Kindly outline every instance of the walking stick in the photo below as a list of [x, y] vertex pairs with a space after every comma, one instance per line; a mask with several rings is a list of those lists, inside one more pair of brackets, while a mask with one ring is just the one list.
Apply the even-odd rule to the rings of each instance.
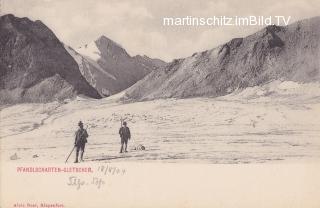
[[67, 158], [65, 162], [66, 164], [68, 160], [74, 150], [76, 146], [74, 146]]

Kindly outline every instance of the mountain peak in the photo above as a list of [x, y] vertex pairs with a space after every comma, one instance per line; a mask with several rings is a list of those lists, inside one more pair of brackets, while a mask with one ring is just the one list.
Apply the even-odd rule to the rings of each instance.
[[2, 19], [12, 19], [17, 18], [12, 14], [7, 14], [0, 17]]
[[5, 14], [7, 15], [0, 16], [0, 20], [6, 22], [14, 22], [21, 23], [25, 23], [29, 24], [34, 22], [29, 19], [30, 18], [25, 17], [19, 18], [21, 17], [17, 17], [12, 14]]
[[98, 42], [106, 44], [110, 44], [118, 46], [119, 48], [123, 48], [120, 44], [112, 40], [104, 35], [101, 36], [95, 41]]
[[110, 55], [114, 57], [125, 56], [130, 57], [130, 56], [124, 48], [119, 44], [107, 37], [103, 35], [102, 35], [94, 42], [101, 53], [102, 56], [108, 56]]
[[100, 98], [99, 94], [85, 79], [81, 74], [78, 66], [74, 59], [70, 56], [56, 36], [49, 28], [39, 21], [33, 21], [25, 17], [23, 18], [15, 17], [12, 13], [4, 16], [0, 17], [0, 47], [1, 51], [0, 56], [0, 66], [1, 70], [0, 81], [0, 103], [33, 102], [48, 102], [58, 99], [73, 98], [77, 95], [82, 94], [89, 97]]

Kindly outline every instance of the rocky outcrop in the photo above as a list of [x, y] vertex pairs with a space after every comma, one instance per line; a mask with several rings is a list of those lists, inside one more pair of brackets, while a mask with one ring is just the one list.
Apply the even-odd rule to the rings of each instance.
[[57, 100], [62, 100], [68, 98], [73, 98], [78, 95], [82, 95], [93, 98], [101, 98], [99, 94], [86, 80], [80, 73], [78, 65], [65, 49], [63, 45], [57, 38], [51, 30], [40, 21], [32, 21], [27, 18], [18, 18], [9, 14], [0, 17], [0, 103], [37, 102], [47, 102]]
[[261, 85], [274, 80], [288, 80], [300, 82], [307, 82], [320, 81], [320, 75], [319, 71], [320, 65], [320, 17], [313, 18], [300, 21], [286, 27], [274, 26], [269, 26], [254, 34], [244, 38], [236, 38], [214, 49], [194, 54], [187, 58], [175, 60], [166, 66], [152, 72], [143, 79], [130, 88], [126, 93], [125, 98], [131, 100], [146, 100], [162, 98], [183, 98], [199, 96], [210, 96], [214, 97], [224, 95], [232, 92], [237, 89], [241, 89], [253, 86]]

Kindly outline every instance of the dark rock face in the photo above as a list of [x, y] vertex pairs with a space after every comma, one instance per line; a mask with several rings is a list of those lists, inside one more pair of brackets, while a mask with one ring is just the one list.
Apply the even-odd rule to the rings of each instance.
[[68, 51], [78, 63], [81, 72], [88, 82], [96, 89], [97, 89], [102, 96], [108, 96], [119, 92], [131, 86], [155, 69], [166, 64], [166, 63], [158, 59], [152, 59], [146, 56], [136, 56], [132, 57], [118, 44], [103, 35], [99, 39], [80, 48], [75, 50], [67, 46], [65, 46]]
[[211, 50], [193, 54], [192, 56], [184, 59], [175, 60], [166, 66], [152, 72], [129, 89], [126, 94], [126, 98], [130, 100], [145, 100], [163, 98], [182, 98], [200, 96], [221, 96], [232, 92], [236, 89], [254, 86], [261, 85], [274, 80], [288, 80], [299, 82], [307, 82], [320, 81], [320, 17], [300, 21], [286, 27], [274, 26], [269, 26], [258, 32], [247, 37], [234, 39], [225, 44]]
[[64, 48], [53, 32], [40, 21], [33, 22], [27, 18], [18, 18], [11, 15], [0, 16], [0, 96], [1, 94], [0, 103], [6, 103], [29, 102], [46, 102], [68, 98], [72, 98], [79, 94], [94, 98], [99, 98], [101, 97], [95, 89], [82, 77], [77, 64]]

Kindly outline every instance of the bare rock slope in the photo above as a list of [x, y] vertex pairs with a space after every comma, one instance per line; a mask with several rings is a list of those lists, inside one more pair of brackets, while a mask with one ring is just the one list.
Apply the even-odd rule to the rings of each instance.
[[102, 96], [108, 96], [119, 92], [131, 86], [155, 69], [164, 65], [166, 63], [158, 59], [152, 59], [146, 56], [140, 56], [140, 55], [131, 57], [121, 45], [104, 36], [102, 36], [95, 41], [85, 45], [75, 50], [70, 47], [65, 46], [68, 51], [78, 63], [81, 73], [92, 86], [99, 91]]
[[232, 92], [237, 89], [260, 85], [267, 83], [274, 80], [287, 80], [299, 82], [305, 82], [320, 81], [320, 75], [319, 71], [320, 65], [320, 17], [313, 18], [300, 21], [285, 27], [277, 26], [269, 26], [256, 33], [244, 38], [236, 38], [214, 49], [194, 54], [187, 58], [175, 60], [166, 66], [152, 72], [143, 79], [130, 88], [126, 93], [125, 98], [131, 100], [146, 100], [162, 98], [182, 98], [200, 96], [221, 96]]
[[0, 103], [37, 102], [45, 102], [68, 98], [72, 98], [80, 94], [94, 98], [101, 98], [99, 94], [83, 77], [80, 72], [77, 64], [51, 30], [40, 21], [32, 21], [27, 18], [19, 18], [9, 14], [0, 17]]

